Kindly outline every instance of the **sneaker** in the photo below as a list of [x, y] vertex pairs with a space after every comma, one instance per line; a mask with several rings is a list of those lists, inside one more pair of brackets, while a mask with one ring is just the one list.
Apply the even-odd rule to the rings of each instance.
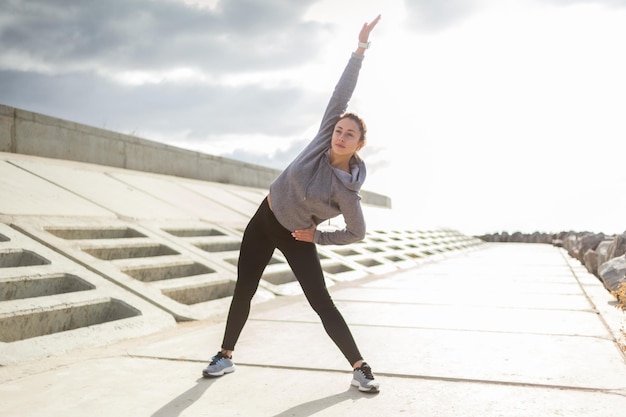
[[379, 383], [375, 379], [373, 375], [371, 367], [367, 363], [363, 363], [359, 368], [354, 369], [353, 374], [353, 379], [351, 383], [353, 386], [358, 387], [359, 391], [366, 392], [370, 392], [374, 393], [379, 391]]
[[231, 373], [235, 371], [235, 365], [232, 360], [232, 357], [225, 356], [222, 352], [218, 352], [212, 359], [208, 366], [202, 371], [202, 375], [206, 378], [223, 376], [226, 373]]

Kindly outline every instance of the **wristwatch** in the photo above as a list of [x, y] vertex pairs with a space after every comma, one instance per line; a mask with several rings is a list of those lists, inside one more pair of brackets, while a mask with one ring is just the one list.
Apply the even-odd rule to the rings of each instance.
[[358, 45], [360, 48], [368, 49], [370, 47], [371, 43], [372, 42], [359, 42]]

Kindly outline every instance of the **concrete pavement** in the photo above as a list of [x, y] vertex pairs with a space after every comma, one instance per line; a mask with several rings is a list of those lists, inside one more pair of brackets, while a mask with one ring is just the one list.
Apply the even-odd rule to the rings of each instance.
[[626, 365], [619, 341], [624, 318], [598, 280], [580, 267], [561, 249], [546, 245], [512, 244], [486, 244], [472, 251], [403, 271], [333, 285], [331, 291], [382, 386], [379, 395], [364, 394], [349, 385], [351, 373], [302, 296], [280, 297], [255, 306], [234, 355], [238, 371], [218, 379], [200, 379], [201, 369], [220, 344], [225, 312], [211, 319], [182, 323], [153, 334], [100, 347], [88, 348], [40, 360], [26, 361], [0, 368], [0, 414], [4, 416], [257, 416], [533, 416], [622, 417], [626, 408]]

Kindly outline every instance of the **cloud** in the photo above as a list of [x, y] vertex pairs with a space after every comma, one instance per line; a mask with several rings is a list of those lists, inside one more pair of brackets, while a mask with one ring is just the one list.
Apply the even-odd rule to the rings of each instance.
[[[476, 13], [494, 6], [507, 7], [508, 3], [504, 0], [405, 0], [404, 4], [406, 9], [407, 17], [406, 22], [408, 29], [417, 32], [429, 32], [445, 30], [469, 18]], [[592, 5], [603, 5], [611, 7], [626, 7], [626, 3], [622, 0], [521, 0], [538, 5], [570, 6], [587, 4]], [[509, 1], [512, 9], [518, 6], [519, 1]]]
[[[383, 14], [350, 108], [367, 118], [370, 135], [363, 155], [368, 167], [367, 189], [389, 195], [397, 208], [404, 201], [413, 219], [428, 219], [448, 226], [478, 229], [536, 227], [541, 224], [578, 229], [581, 206], [597, 210], [596, 196], [602, 195], [623, 211], [623, 200], [615, 197], [623, 182], [620, 153], [613, 151], [624, 135], [625, 62], [620, 51], [626, 2], [619, 0], [390, 0], [383, 3], [378, 0], [187, 0], [33, 1], [7, 0], [0, 2], [0, 103], [186, 148], [283, 169], [314, 135], [331, 89], [344, 65], [360, 23], [379, 12]], [[616, 225], [623, 224], [617, 214], [591, 217]], [[208, 1], [211, 7], [188, 5]]]
[[11, 0], [0, 5], [0, 99], [3, 104], [126, 133], [159, 132], [162, 137], [185, 130], [186, 141], [199, 141], [223, 133], [244, 135], [262, 132], [269, 135], [286, 135], [317, 121], [320, 110], [316, 96], [282, 77], [281, 70], [295, 69], [315, 58], [313, 51], [320, 50], [318, 43], [327, 35], [326, 25], [301, 20], [312, 1], [262, 0], [222, 0], [213, 8], [201, 8], [174, 0], [137, 0], [81, 1]]
[[534, 0], [540, 3], [551, 4], [562, 6], [570, 6], [584, 4], [589, 4], [594, 5], [601, 4], [612, 7], [626, 7], [626, 3], [622, 0]]
[[318, 115], [318, 109], [313, 100], [297, 89], [288, 87], [267, 89], [254, 85], [234, 86], [196, 85], [148, 84], [130, 87], [100, 79], [92, 74], [78, 73], [58, 75], [36, 74], [13, 71], [0, 71], [0, 97], [9, 105], [124, 133], [134, 132], [159, 131], [165, 137], [183, 130], [187, 131], [186, 139], [190, 141], [201, 141], [212, 135], [223, 133], [247, 135], [261, 132], [270, 135], [289, 135], [302, 128], [303, 117], [312, 123]]
[[270, 153], [250, 150], [242, 148], [236, 150], [230, 153], [225, 154], [224, 156], [242, 161], [269, 167], [279, 169], [284, 169], [304, 148], [311, 139], [302, 139], [291, 142], [286, 149], [278, 149]]
[[480, 0], [439, 0], [435, 1], [429, 0], [406, 0], [405, 4], [407, 15], [407, 22], [409, 29], [416, 31], [436, 31], [444, 29], [455, 24], [471, 15], [479, 6]]
[[216, 9], [198, 8], [179, 1], [167, 0], [156, 1], [146, 0], [126, 1], [122, 0], [96, 1], [82, 1], [62, 0], [51, 3], [44, 0], [13, 0], [3, 5], [0, 37], [2, 58], [12, 55], [23, 56], [26, 65], [47, 67], [56, 73], [78, 68], [98, 71], [99, 65], [120, 70], [157, 69], [170, 68], [173, 64], [201, 68], [213, 72], [240, 71], [244, 68], [268, 69], [297, 64], [307, 58], [324, 29], [322, 24], [311, 22], [302, 22], [300, 18], [312, 1], [291, 2], [284, 0], [236, 0], [220, 1]]

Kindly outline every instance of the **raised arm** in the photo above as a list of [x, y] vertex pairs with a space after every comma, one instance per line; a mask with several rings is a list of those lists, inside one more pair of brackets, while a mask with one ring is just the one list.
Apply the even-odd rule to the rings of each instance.
[[313, 150], [322, 150], [329, 145], [330, 138], [336, 122], [340, 115], [346, 111], [349, 101], [356, 86], [360, 69], [364, 58], [364, 53], [367, 48], [369, 37], [372, 31], [378, 23], [381, 18], [379, 14], [372, 22], [363, 24], [358, 37], [359, 43], [357, 48], [353, 53], [338, 82], [328, 103], [320, 124], [320, 128], [316, 136], [307, 147], [306, 152]]
[[[356, 85], [360, 63], [365, 52], [369, 45], [369, 36], [381, 18], [379, 14], [373, 21], [364, 23], [359, 33], [359, 43], [357, 48], [353, 53], [361, 58], [352, 58], [335, 89], [325, 113], [319, 133], [309, 147], [322, 145], [320, 141], [327, 141], [338, 116], [345, 111], [348, 102]], [[346, 221], [346, 229], [332, 232], [323, 232], [317, 231], [317, 227], [313, 222], [309, 228], [292, 231], [292, 236], [297, 240], [322, 244], [346, 244], [363, 239], [365, 233], [363, 216], [360, 205], [356, 203], [344, 205], [351, 208], [350, 212], [346, 212], [342, 206], [342, 212]], [[329, 135], [324, 135], [323, 131], [328, 131]], [[351, 65], [356, 67], [351, 70]]]

